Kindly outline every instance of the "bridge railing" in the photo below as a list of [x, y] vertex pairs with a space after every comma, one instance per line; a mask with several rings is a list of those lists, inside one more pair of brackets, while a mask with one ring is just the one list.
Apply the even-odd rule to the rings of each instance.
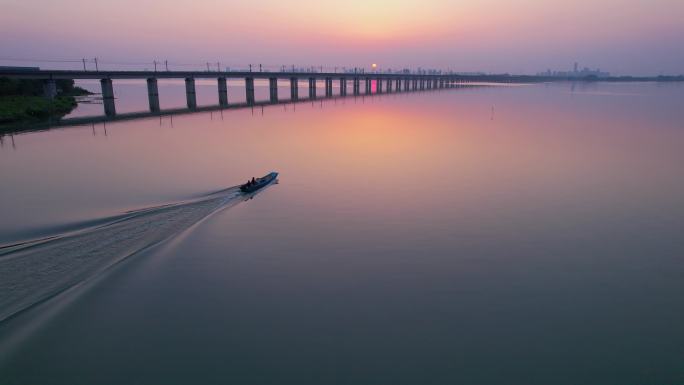
[[18, 58], [0, 57], [0, 67], [38, 67], [42, 69], [59, 70], [106, 71], [175, 71], [240, 72], [282, 72], [368, 74], [368, 73], [381, 74], [447, 75], [455, 72], [448, 70], [428, 70], [420, 68], [412, 68], [382, 67], [374, 68], [355, 65], [313, 65], [297, 63], [288, 64], [266, 63], [238, 63], [231, 61], [223, 61], [219, 60], [190, 62], [161, 59], [123, 61], [104, 58], [77, 58], [55, 59], [27, 58]]

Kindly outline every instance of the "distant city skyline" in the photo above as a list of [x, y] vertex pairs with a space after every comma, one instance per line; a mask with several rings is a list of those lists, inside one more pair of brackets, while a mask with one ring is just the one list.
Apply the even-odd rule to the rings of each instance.
[[[135, 63], [165, 60], [176, 63], [222, 63], [223, 67], [244, 67], [251, 63], [277, 68], [283, 65], [369, 67], [374, 62], [381, 68], [429, 68], [462, 72], [510, 73], [533, 74], [545, 69], [564, 68], [572, 62], [588, 63], [616, 75], [684, 74], [684, 52], [681, 48], [681, 38], [684, 34], [684, 2], [680, 0], [616, 0], [553, 2], [539, 0], [425, 1], [405, 2], [349, 0], [343, 3], [310, 0], [242, 2], [211, 0], [86, 1], [82, 0], [0, 0], [0, 44], [3, 48], [0, 59], [27, 58], [50, 60], [68, 60], [97, 57], [106, 62]], [[16, 63], [0, 60], [0, 65], [12, 65]]]
[[557, 70], [547, 69], [546, 71], [538, 72], [537, 75], [543, 76], [566, 77], [589, 77], [589, 76], [601, 78], [605, 78], [611, 76], [610, 72], [604, 71], [600, 68], [593, 69], [589, 67], [585, 66], [581, 67], [579, 63], [575, 62], [571, 70]]

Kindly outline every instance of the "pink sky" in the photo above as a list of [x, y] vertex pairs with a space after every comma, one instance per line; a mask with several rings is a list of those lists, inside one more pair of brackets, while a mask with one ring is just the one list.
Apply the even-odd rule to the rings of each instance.
[[[684, 0], [585, 0], [563, 1], [533, 0], [423, 1], [351, 0], [342, 1], [282, 0], [221, 1], [212, 0], [0, 0], [0, 59], [14, 58], [70, 59], [96, 56], [104, 63], [134, 63], [165, 59], [178, 63], [221, 62], [223, 66], [244, 67], [249, 63], [261, 63], [274, 67], [282, 65], [367, 66], [376, 61], [381, 68], [423, 67], [467, 71], [533, 73], [547, 69], [569, 69], [574, 62], [622, 74], [684, 74], [684, 51], [681, 40], [684, 35]], [[48, 68], [57, 64], [35, 63]], [[0, 65], [11, 65], [10, 61], [0, 61]]]

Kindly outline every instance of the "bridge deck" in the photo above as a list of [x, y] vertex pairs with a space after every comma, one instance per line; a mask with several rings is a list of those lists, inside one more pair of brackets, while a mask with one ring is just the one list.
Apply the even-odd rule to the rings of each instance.
[[339, 78], [343, 77], [350, 78], [358, 77], [363, 78], [403, 78], [408, 77], [437, 78], [457, 77], [453, 75], [422, 75], [397, 73], [393, 74], [385, 73], [335, 73], [313, 72], [255, 72], [243, 71], [239, 72], [199, 71], [93, 71], [71, 70], [33, 70], [11, 69], [0, 69], [0, 77], [32, 79], [121, 79], [172, 78], [176, 79], [191, 78], [206, 79], [227, 78], [245, 78], [249, 77], [257, 79], [279, 78], [283, 79], [288, 78], [308, 79], [313, 77], [318, 79], [327, 78]]

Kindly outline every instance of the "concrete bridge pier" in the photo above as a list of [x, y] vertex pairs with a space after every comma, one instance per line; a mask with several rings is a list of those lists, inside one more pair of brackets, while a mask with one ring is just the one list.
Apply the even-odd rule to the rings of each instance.
[[116, 116], [115, 102], [113, 88], [112, 79], [101, 79], [100, 81], [101, 85], [104, 110], [106, 116]]
[[274, 103], [278, 102], [278, 91], [277, 78], [273, 77], [272, 77], [270, 78], [269, 79], [269, 89], [270, 101]]
[[425, 88], [425, 79], [423, 78], [420, 79], [419, 88], [420, 90], [424, 90]]
[[246, 91], [246, 101], [248, 105], [253, 105], [255, 101], [254, 88], [254, 78], [252, 77], [247, 77], [246, 79], [245, 77]]
[[346, 96], [347, 94], [347, 79], [343, 77], [339, 79], [340, 83], [340, 95], [342, 96]]
[[195, 109], [197, 106], [196, 100], [195, 79], [193, 78], [185, 78], [186, 93], [187, 107], [190, 109]]
[[156, 78], [149, 78], [146, 80], [147, 82], [148, 97], [149, 103], [149, 108], [151, 112], [156, 112], [160, 111], [159, 95], [158, 88], [158, 82]]
[[224, 107], [228, 105], [227, 85], [227, 81], [225, 77], [220, 77], [217, 79], [218, 87], [218, 93], [219, 105]]
[[365, 78], [365, 94], [370, 95], [372, 91], [372, 87], [371, 80], [370, 78]]
[[295, 101], [298, 100], [298, 78], [294, 77], [293, 77], [291, 78], [290, 79], [290, 86], [291, 96], [291, 100]]
[[52, 79], [48, 79], [50, 80], [46, 80], [43, 84], [43, 93], [44, 97], [50, 100], [54, 99], [55, 98], [57, 94], [57, 90], [56, 81]]
[[402, 80], [401, 78], [397, 78], [395, 81], [395, 87], [397, 92], [401, 92], [402, 90]]
[[405, 78], [404, 81], [404, 91], [408, 92], [409, 90], [410, 92], [410, 80], [409, 78]]
[[392, 91], [392, 79], [388, 77], [386, 87], [387, 93], [391, 93]]
[[311, 99], [315, 99], [316, 97], [316, 79], [314, 78], [309, 78], [308, 82], [309, 86], [309, 98]]
[[360, 91], [360, 79], [357, 77], [356, 76], [353, 80], [353, 94], [355, 95], [359, 95]]
[[377, 78], [376, 81], [376, 93], [379, 94], [383, 92], [382, 82], [382, 78]]
[[325, 96], [328, 97], [328, 98], [333, 96], [332, 88], [332, 82], [333, 82], [332, 78], [328, 77], [326, 77], [325, 80]]
[[417, 78], [413, 78], [411, 81], [412, 85], [412, 90], [415, 91], [416, 91], [418, 86], [418, 82]]

